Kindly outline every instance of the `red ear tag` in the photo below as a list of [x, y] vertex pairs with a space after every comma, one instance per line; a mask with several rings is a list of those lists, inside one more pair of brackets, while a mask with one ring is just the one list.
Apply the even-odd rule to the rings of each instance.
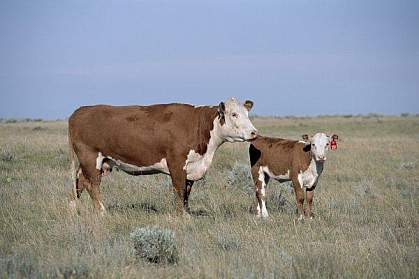
[[333, 139], [330, 144], [331, 151], [332, 150], [336, 150], [337, 148], [337, 143], [335, 139]]

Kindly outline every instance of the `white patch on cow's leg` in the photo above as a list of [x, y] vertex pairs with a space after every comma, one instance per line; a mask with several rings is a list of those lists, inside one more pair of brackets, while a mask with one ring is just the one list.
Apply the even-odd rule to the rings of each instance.
[[100, 215], [103, 217], [106, 213], [106, 209], [102, 202], [100, 200], [99, 202], [100, 210], [99, 208], [100, 212]]
[[269, 216], [268, 211], [267, 211], [265, 202], [266, 196], [265, 188], [266, 186], [265, 179], [265, 175], [266, 175], [263, 170], [263, 167], [260, 167], [259, 170], [259, 175], [258, 179], [261, 183], [261, 188], [259, 192], [261, 204], [260, 205], [261, 215], [263, 218], [267, 218]]
[[256, 215], [257, 217], [261, 217], [261, 210], [259, 202], [257, 202]]
[[262, 218], [267, 218], [269, 216], [268, 213], [267, 208], [266, 210], [265, 200], [262, 200], [262, 207], [261, 214]]
[[96, 161], [96, 169], [101, 170], [102, 166], [103, 159], [105, 158], [100, 151], [99, 153], [98, 151], [98, 155]]
[[298, 221], [300, 221], [304, 220], [304, 215], [302, 214], [301, 213], [298, 219]]

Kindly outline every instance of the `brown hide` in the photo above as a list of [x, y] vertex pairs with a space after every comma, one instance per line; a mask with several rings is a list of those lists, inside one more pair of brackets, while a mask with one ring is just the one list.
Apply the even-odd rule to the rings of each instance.
[[217, 116], [217, 107], [204, 106], [195, 108], [191, 105], [181, 104], [169, 104], [165, 105], [139, 106], [131, 106], [117, 107], [104, 105], [81, 107], [72, 114], [69, 120], [69, 128], [70, 140], [74, 150], [80, 159], [81, 152], [89, 151], [95, 153], [102, 152], [103, 156], [108, 156], [136, 166], [149, 166], [171, 156], [181, 156], [185, 162], [188, 151], [193, 150], [202, 155], [206, 150], [214, 120]]

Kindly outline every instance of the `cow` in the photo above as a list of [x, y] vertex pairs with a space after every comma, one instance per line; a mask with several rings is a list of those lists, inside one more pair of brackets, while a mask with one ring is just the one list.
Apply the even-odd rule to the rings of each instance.
[[253, 106], [253, 102], [248, 100], [242, 103], [232, 98], [215, 106], [196, 106], [178, 103], [143, 106], [118, 106], [100, 105], [80, 107], [70, 117], [68, 122], [69, 140], [73, 185], [70, 200], [70, 207], [74, 210], [76, 206], [76, 199], [80, 197], [81, 192], [86, 189], [92, 199], [95, 209], [103, 215], [106, 211], [102, 202], [99, 188], [102, 176], [109, 174], [114, 167], [132, 175], [148, 175], [160, 173], [170, 175], [176, 199], [176, 213], [181, 215], [189, 210], [188, 200], [194, 181], [202, 179], [210, 165], [217, 149], [225, 142], [243, 142], [255, 139], [258, 132], [249, 119], [248, 113]]
[[[316, 133], [310, 140], [307, 135], [303, 135], [303, 141], [292, 140], [259, 136], [249, 145], [249, 150], [251, 169], [251, 173], [255, 186], [257, 205], [256, 216], [264, 218], [268, 217], [268, 212], [266, 208], [266, 197], [265, 188], [271, 178], [281, 182], [291, 181], [295, 193], [298, 211], [300, 220], [306, 217], [313, 218], [312, 208], [314, 191], [324, 167], [326, 159], [326, 155], [330, 142], [337, 140], [337, 134], [330, 137], [323, 133]], [[304, 200], [304, 190], [306, 190], [307, 208], [303, 210]]]

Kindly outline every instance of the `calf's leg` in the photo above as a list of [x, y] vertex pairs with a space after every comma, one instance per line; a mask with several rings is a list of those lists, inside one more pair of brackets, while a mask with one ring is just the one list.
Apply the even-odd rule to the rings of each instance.
[[269, 181], [269, 176], [263, 172], [263, 170], [259, 167], [254, 166], [251, 171], [255, 186], [255, 191], [257, 202], [256, 216], [259, 217], [267, 218], [269, 216], [268, 212], [266, 208], [266, 186]]
[[292, 181], [296, 198], [297, 208], [298, 213], [299, 217], [298, 219], [301, 220], [304, 218], [304, 208], [303, 210], [304, 202], [304, 190], [301, 186], [300, 181], [299, 181], [297, 176], [292, 177]]
[[314, 216], [312, 212], [313, 199], [314, 195], [314, 189], [311, 189], [306, 191], [307, 207], [305, 212], [305, 216], [311, 218], [311, 220]]

